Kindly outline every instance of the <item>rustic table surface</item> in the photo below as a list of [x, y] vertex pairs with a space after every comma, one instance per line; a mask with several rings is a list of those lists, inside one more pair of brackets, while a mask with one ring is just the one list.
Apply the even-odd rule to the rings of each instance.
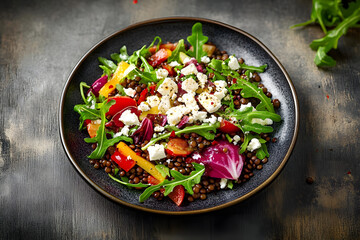
[[[336, 67], [324, 70], [316, 67], [313, 62], [315, 52], [307, 46], [311, 41], [323, 35], [319, 27], [313, 26], [296, 30], [289, 29], [289, 25], [308, 20], [312, 4], [310, 0], [279, 1], [189, 1], [141, 0], [135, 5], [132, 0], [70, 1], [13, 0], [0, 2], [0, 115], [0, 238], [5, 239], [215, 239], [223, 238], [250, 239], [360, 239], [360, 233], [360, 143], [359, 138], [360, 94], [360, 30], [352, 30], [340, 40], [338, 50], [331, 53], [337, 61]], [[244, 202], [220, 211], [191, 216], [172, 216], [156, 215], [131, 209], [108, 200], [88, 185], [69, 162], [61, 145], [59, 134], [58, 109], [61, 91], [72, 69], [84, 53], [97, 42], [108, 35], [131, 24], [145, 20], [169, 16], [190, 16], [214, 19], [242, 29], [257, 37], [277, 56], [287, 70], [296, 88], [300, 105], [300, 130], [296, 146], [285, 168], [276, 180], [264, 190]], [[307, 184], [305, 179], [310, 176], [314, 179], [314, 184]]]

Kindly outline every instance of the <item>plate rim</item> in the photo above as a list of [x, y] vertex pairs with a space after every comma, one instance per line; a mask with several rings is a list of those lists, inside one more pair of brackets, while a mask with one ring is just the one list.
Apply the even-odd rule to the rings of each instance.
[[[148, 212], [170, 215], [184, 215], [205, 213], [221, 209], [232, 206], [245, 200], [257, 193], [273, 182], [283, 169], [287, 162], [292, 152], [297, 140], [299, 128], [299, 106], [297, 94], [294, 86], [289, 75], [283, 66], [274, 54], [258, 39], [245, 31], [225, 23], [214, 20], [204, 18], [192, 17], [186, 17], [179, 16], [173, 17], [155, 18], [135, 23], [128, 26], [109, 35], [98, 42], [83, 55], [72, 70], [64, 85], [61, 95], [58, 114], [60, 136], [62, 145], [69, 161], [70, 161], [80, 175], [94, 188], [103, 195], [115, 202], [125, 205], [125, 206]], [[129, 203], [118, 198], [112, 195], [103, 189], [87, 176], [77, 163], [69, 151], [64, 136], [64, 127], [63, 114], [65, 95], [76, 72], [85, 59], [95, 50], [101, 45], [112, 38], [122, 33], [141, 26], [157, 23], [174, 22], [178, 21], [198, 21], [213, 24], [233, 30], [249, 38], [262, 48], [275, 62], [277, 64], [284, 75], [289, 85], [294, 102], [295, 116], [295, 126], [292, 139], [289, 147], [285, 156], [275, 171], [263, 182], [253, 190], [238, 198], [226, 203], [212, 207], [203, 209], [184, 211], [170, 211], [153, 209]]]

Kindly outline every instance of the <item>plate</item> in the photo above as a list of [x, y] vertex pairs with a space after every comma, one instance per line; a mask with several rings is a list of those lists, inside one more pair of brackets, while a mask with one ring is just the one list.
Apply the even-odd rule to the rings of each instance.
[[[266, 46], [254, 37], [244, 31], [220, 22], [206, 19], [179, 17], [150, 20], [132, 25], [105, 38], [89, 50], [79, 61], [69, 76], [62, 93], [59, 112], [60, 132], [61, 140], [68, 157], [80, 175], [93, 187], [102, 194], [116, 202], [138, 209], [153, 212], [167, 214], [189, 214], [206, 212], [226, 207], [240, 202], [248, 198], [268, 185], [278, 175], [285, 165], [295, 144], [297, 136], [299, 122], [298, 103], [295, 90], [289, 76], [282, 65]], [[91, 85], [102, 73], [97, 58], [102, 57], [109, 58], [110, 54], [118, 51], [125, 44], [130, 54], [144, 45], [150, 44], [155, 36], [160, 36], [164, 42], [174, 42], [191, 35], [192, 24], [200, 21], [203, 25], [203, 34], [219, 48], [244, 59], [248, 65], [258, 65], [268, 64], [268, 69], [261, 75], [263, 83], [275, 97], [280, 100], [281, 106], [278, 112], [284, 120], [275, 126], [274, 136], [279, 140], [274, 144], [269, 144], [268, 150], [270, 154], [269, 162], [247, 182], [236, 187], [232, 190], [226, 190], [215, 193], [208, 194], [208, 199], [195, 201], [186, 206], [178, 207], [169, 199], [160, 202], [151, 197], [143, 203], [137, 202], [141, 191], [127, 188], [111, 180], [103, 170], [95, 170], [86, 157], [92, 152], [90, 145], [82, 140], [87, 137], [87, 133], [78, 131], [79, 117], [73, 110], [74, 105], [82, 103], [79, 88], [80, 82], [84, 81]]]

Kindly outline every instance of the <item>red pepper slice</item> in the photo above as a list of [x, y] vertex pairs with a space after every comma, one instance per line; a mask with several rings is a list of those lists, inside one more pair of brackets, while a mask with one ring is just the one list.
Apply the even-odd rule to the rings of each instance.
[[240, 129], [229, 121], [225, 120], [222, 120], [220, 124], [220, 126], [219, 130], [224, 133], [233, 133], [239, 131]]
[[121, 168], [127, 172], [132, 168], [135, 166], [136, 162], [133, 160], [121, 154], [120, 152], [116, 151], [115, 152], [111, 157], [112, 160]]
[[160, 181], [154, 177], [150, 175], [148, 177], [148, 183], [152, 185], [156, 185], [160, 183]]
[[172, 77], [176, 76], [176, 72], [175, 71], [171, 66], [167, 64], [163, 64], [162, 67], [168, 71], [170, 77], [171, 76]]
[[175, 138], [176, 136], [175, 131], [172, 131], [170, 135], [170, 138]]
[[[184, 199], [185, 193], [185, 189], [182, 185], [179, 185], [175, 186], [172, 192], [167, 195], [177, 206], [180, 206]], [[163, 193], [165, 192], [165, 189], [161, 188], [163, 189], [160, 189], [160, 192]]]
[[[150, 57], [148, 63], [153, 67], [155, 67], [159, 65], [163, 62], [171, 55], [171, 51], [169, 50], [164, 49], [160, 49], [160, 50]], [[170, 55], [169, 53], [170, 51]]]
[[151, 95], [155, 95], [155, 93], [157, 85], [152, 85], [149, 87]]
[[140, 96], [138, 100], [138, 105], [140, 105], [140, 103], [146, 100], [146, 96], [148, 92], [148, 88], [145, 88], [140, 94]]

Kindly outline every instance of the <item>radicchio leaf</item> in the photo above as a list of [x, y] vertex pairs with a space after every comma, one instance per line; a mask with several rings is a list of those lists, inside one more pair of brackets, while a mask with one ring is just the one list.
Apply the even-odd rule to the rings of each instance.
[[205, 165], [205, 175], [216, 178], [222, 178], [231, 179], [235, 180], [239, 178], [245, 161], [245, 157], [239, 154], [239, 147], [228, 142], [229, 141], [221, 140], [216, 145], [207, 147], [201, 154], [197, 153], [193, 154], [192, 158], [198, 163], [201, 163]]
[[180, 122], [177, 127], [180, 129], [189, 121], [189, 117], [185, 115], [186, 116], [183, 116]]
[[145, 117], [142, 121], [139, 128], [132, 134], [132, 137], [135, 143], [136, 144], [140, 144], [146, 141], [150, 141], [153, 135], [153, 126], [152, 122], [149, 118]]
[[102, 87], [107, 83], [108, 77], [107, 75], [104, 76], [98, 79], [94, 82], [89, 90], [89, 91], [93, 92], [96, 97], [100, 96], [99, 95], [99, 92]]

